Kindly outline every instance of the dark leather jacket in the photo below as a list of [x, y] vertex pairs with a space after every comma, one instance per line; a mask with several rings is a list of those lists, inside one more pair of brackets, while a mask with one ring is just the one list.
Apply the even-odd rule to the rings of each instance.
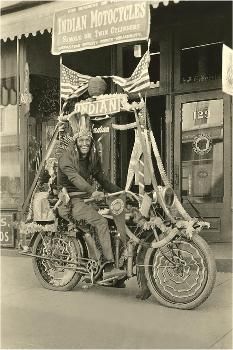
[[99, 156], [96, 155], [96, 159], [95, 164], [90, 164], [90, 161], [88, 157], [84, 159], [79, 158], [79, 154], [75, 144], [73, 142], [69, 147], [60, 157], [58, 163], [58, 184], [66, 188], [68, 193], [73, 192], [79, 192], [82, 198], [86, 195], [91, 195], [96, 189], [91, 183], [91, 177], [95, 178], [99, 184], [103, 187], [104, 190], [110, 193], [122, 190], [117, 186], [111, 183], [103, 172]]

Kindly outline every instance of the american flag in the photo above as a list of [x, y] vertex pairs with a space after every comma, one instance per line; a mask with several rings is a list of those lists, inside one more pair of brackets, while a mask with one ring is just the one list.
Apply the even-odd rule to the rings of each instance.
[[83, 94], [88, 88], [88, 82], [91, 77], [89, 76], [80, 74], [66, 67], [65, 65], [61, 64], [61, 77], [60, 88], [61, 98], [65, 99], [65, 100], [69, 97], [77, 97]]
[[40, 164], [42, 160], [42, 146], [41, 143], [37, 149], [35, 160], [35, 167], [36, 171], [38, 171]]
[[113, 82], [117, 84], [123, 88], [126, 92], [130, 93], [134, 93], [139, 92], [146, 88], [150, 87], [150, 79], [148, 69], [150, 60], [150, 56], [149, 51], [147, 51], [142, 58], [136, 68], [132, 74], [130, 78], [124, 78], [116, 76], [112, 76], [112, 78]]

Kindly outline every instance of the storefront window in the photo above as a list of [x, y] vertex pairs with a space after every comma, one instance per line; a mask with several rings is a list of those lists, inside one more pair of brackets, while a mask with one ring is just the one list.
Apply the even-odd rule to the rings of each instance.
[[182, 109], [182, 150], [181, 154], [182, 158], [182, 194], [183, 200], [187, 199], [194, 203], [223, 202], [223, 99], [210, 100], [187, 103], [183, 104]]
[[222, 43], [211, 43], [190, 47], [186, 47], [181, 49], [181, 78], [180, 76], [181, 83], [186, 83], [203, 82], [217, 79], [221, 78], [221, 71], [222, 49]]
[[1, 112], [0, 118], [1, 118], [0, 124], [1, 154], [1, 179], [0, 184], [1, 206], [3, 208], [16, 208], [19, 203], [20, 195], [20, 170], [19, 153], [17, 147], [17, 105], [9, 105], [5, 107], [1, 106], [0, 110]]
[[0, 186], [1, 208], [8, 209], [17, 209], [20, 198], [20, 166], [17, 133], [17, 120], [18, 116], [17, 113], [16, 74], [17, 76], [16, 69], [17, 66], [16, 61], [16, 41], [7, 41], [6, 43], [2, 43], [1, 48], [1, 90], [0, 113], [0, 136], [1, 158], [1, 173]]
[[[28, 121], [28, 137], [27, 141], [28, 145], [28, 151], [27, 155], [28, 169], [27, 173], [28, 179], [28, 185], [29, 189], [33, 182], [38, 170], [43, 157], [45, 153], [57, 122], [57, 117], [59, 114], [60, 103], [59, 96], [59, 57], [51, 55], [51, 34], [46, 32], [42, 35], [38, 35], [34, 37], [29, 37], [26, 42], [27, 46], [27, 60], [29, 67], [30, 77], [29, 88], [32, 99], [30, 106]], [[44, 55], [40, 55], [42, 51]]]

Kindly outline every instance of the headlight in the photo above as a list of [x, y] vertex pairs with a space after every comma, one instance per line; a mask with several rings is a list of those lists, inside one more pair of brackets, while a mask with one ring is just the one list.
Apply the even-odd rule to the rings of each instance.
[[173, 206], [175, 199], [174, 192], [171, 187], [166, 187], [158, 186], [161, 194], [164, 201], [164, 204], [169, 208]]

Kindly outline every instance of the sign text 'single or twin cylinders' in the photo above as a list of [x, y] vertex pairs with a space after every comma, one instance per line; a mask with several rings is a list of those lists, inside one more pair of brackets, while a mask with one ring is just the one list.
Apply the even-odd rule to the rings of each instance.
[[125, 6], [123, 6], [101, 11], [96, 9], [94, 10], [90, 10], [89, 14], [84, 14], [80, 16], [77, 15], [70, 18], [63, 19], [58, 17], [58, 35], [68, 33], [77, 32], [88, 28], [94, 28], [106, 25], [117, 24], [123, 22], [127, 22], [127, 21], [139, 19], [144, 17], [146, 12], [146, 7], [145, 3], [138, 3], [136, 4], [132, 4]]

